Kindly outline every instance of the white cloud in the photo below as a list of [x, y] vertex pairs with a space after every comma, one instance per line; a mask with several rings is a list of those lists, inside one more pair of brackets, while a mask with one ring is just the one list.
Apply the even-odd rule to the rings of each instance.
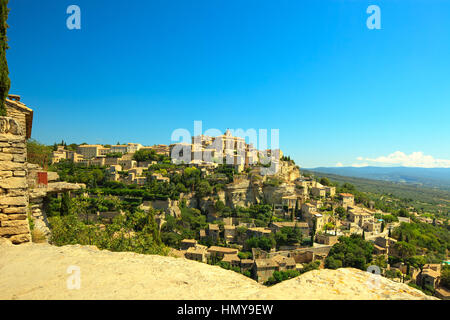
[[[385, 165], [395, 165], [409, 167], [437, 168], [450, 168], [450, 160], [440, 159], [436, 159], [432, 156], [423, 154], [423, 152], [413, 152], [409, 155], [406, 154], [400, 151], [397, 151], [387, 156], [382, 156], [375, 158], [365, 158], [364, 160], [373, 163]], [[357, 160], [362, 160], [362, 157], [358, 157]]]
[[352, 164], [352, 167], [366, 167], [370, 165], [366, 162], [362, 163], [358, 164], [359, 163]]
[[334, 166], [339, 167], [343, 167], [343, 164], [340, 162], [339, 162]]
[[359, 157], [356, 159], [360, 161], [364, 160], [363, 157]]

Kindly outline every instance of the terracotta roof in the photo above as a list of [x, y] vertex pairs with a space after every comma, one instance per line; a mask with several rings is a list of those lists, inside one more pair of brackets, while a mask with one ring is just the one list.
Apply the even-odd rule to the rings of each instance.
[[354, 197], [354, 195], [349, 193], [340, 193], [341, 196], [348, 197]]

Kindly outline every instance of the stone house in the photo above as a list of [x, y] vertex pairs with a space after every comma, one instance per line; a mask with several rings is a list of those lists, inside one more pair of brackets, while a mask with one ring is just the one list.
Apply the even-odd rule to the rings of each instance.
[[271, 222], [269, 226], [273, 233], [277, 233], [278, 232], [284, 227], [292, 228], [296, 227], [300, 229], [304, 237], [305, 236], [309, 236], [310, 230], [308, 223], [304, 222], [292, 222], [288, 221], [290, 222]]
[[215, 241], [215, 240], [219, 239], [220, 235], [220, 230], [219, 225], [215, 224], [209, 224], [208, 227], [208, 236]]
[[202, 245], [197, 245], [189, 247], [186, 251], [185, 254], [185, 258], [187, 259], [205, 263], [207, 262], [208, 253], [207, 251], [207, 247]]
[[316, 236], [316, 242], [322, 244], [329, 245], [333, 245], [338, 242], [338, 236], [324, 233], [318, 233]]
[[354, 195], [349, 193], [340, 193], [340, 195], [342, 198], [342, 199], [341, 203], [342, 207], [347, 208], [349, 206], [354, 206]]
[[154, 180], [158, 181], [159, 182], [165, 182], [170, 183], [170, 178], [162, 176], [162, 175], [158, 173], [154, 173], [151, 175], [151, 179]]
[[328, 186], [324, 186], [324, 187], [326, 191], [327, 196], [332, 197], [336, 194], [336, 187]]
[[351, 206], [348, 206], [348, 211], [349, 215], [348, 216], [348, 220], [357, 224], [361, 227], [362, 227], [367, 223], [373, 223], [374, 221], [374, 216], [368, 212], [368, 211], [363, 208]]
[[52, 164], [60, 162], [62, 160], [66, 160], [67, 158], [67, 151], [66, 151], [64, 146], [58, 146], [56, 151], [53, 151], [52, 153], [52, 157], [51, 162]]
[[241, 271], [241, 272], [250, 271], [252, 270], [254, 262], [254, 260], [250, 259], [242, 259], [240, 263]]
[[212, 246], [207, 250], [210, 256], [218, 259], [222, 259], [225, 255], [229, 254], [233, 254], [237, 255], [238, 251], [238, 249], [224, 247]]
[[118, 160], [118, 164], [122, 166], [123, 170], [129, 170], [136, 167], [137, 166], [137, 162], [135, 160], [131, 160], [120, 158]]
[[370, 232], [373, 234], [377, 234], [381, 232], [381, 224], [382, 223], [373, 221], [371, 222], [365, 222], [363, 226], [363, 228], [366, 232]]
[[303, 203], [301, 209], [303, 216], [305, 219], [312, 216], [313, 213], [317, 212], [317, 207], [314, 205], [310, 203]]
[[406, 223], [410, 223], [411, 221], [409, 217], [398, 217], [399, 222], [402, 223], [402, 222]]
[[253, 274], [255, 278], [255, 280], [259, 282], [259, 283], [263, 283], [267, 281], [273, 274], [273, 272], [277, 270], [278, 266], [276, 262], [271, 259], [255, 259], [255, 261], [253, 267]]
[[248, 238], [254, 237], [258, 237], [269, 236], [272, 232], [271, 230], [266, 228], [260, 227], [254, 227], [252, 228], [248, 228], [247, 233]]
[[291, 257], [287, 257], [282, 255], [277, 255], [272, 258], [272, 260], [278, 265], [277, 270], [277, 271], [281, 271], [292, 270], [296, 269], [296, 263], [295, 259]]
[[[393, 256], [397, 255], [396, 254], [394, 247], [394, 246], [397, 241], [396, 239], [390, 238], [386, 236], [381, 236], [376, 238], [374, 242], [375, 246], [375, 250], [376, 250], [381, 254], [387, 254]], [[378, 247], [386, 249], [386, 251], [382, 250], [376, 247]]]
[[282, 196], [281, 201], [282, 199], [282, 204], [283, 206], [288, 208], [288, 210], [290, 210], [295, 209], [295, 208], [297, 204], [297, 196], [295, 195], [284, 195], [286, 196]]
[[197, 241], [194, 239], [183, 239], [181, 242], [181, 250], [186, 250], [192, 247], [196, 247], [197, 245]]
[[326, 197], [326, 189], [323, 187], [315, 187], [311, 188], [311, 193], [313, 196], [322, 198]]
[[231, 243], [236, 241], [236, 227], [232, 225], [224, 225], [224, 238], [227, 243]]
[[425, 269], [425, 267], [422, 272], [417, 276], [417, 283], [422, 286], [428, 286], [434, 288], [438, 286], [440, 278], [440, 273], [430, 268]]
[[224, 262], [228, 263], [233, 267], [240, 267], [240, 263], [241, 261], [237, 254], [225, 254], [221, 261]]
[[87, 145], [81, 145], [77, 147], [77, 153], [82, 155], [85, 159], [92, 159], [98, 157], [102, 155], [106, 155], [109, 151], [109, 149], [105, 148], [101, 145], [89, 145], [85, 144]]

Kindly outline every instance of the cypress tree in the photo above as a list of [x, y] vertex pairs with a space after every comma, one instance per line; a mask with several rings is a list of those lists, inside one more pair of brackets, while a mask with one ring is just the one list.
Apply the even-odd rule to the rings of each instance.
[[6, 32], [8, 27], [7, 23], [8, 11], [7, 5], [9, 0], [0, 0], [0, 116], [5, 116], [6, 114], [5, 99], [7, 98], [10, 87], [9, 71], [6, 58], [6, 50], [8, 49]]
[[311, 246], [315, 245], [314, 244], [314, 241], [316, 232], [317, 224], [316, 225], [316, 221], [314, 218], [313, 222], [313, 226], [311, 230]]

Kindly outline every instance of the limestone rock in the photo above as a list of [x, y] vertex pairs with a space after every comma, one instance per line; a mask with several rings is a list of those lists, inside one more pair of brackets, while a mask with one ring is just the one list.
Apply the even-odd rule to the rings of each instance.
[[[126, 252], [119, 253], [76, 245], [72, 246], [57, 247], [46, 244], [31, 244], [23, 246], [12, 246], [5, 243], [0, 248], [3, 267], [0, 276], [2, 287], [0, 291], [0, 299], [153, 299], [230, 300], [249, 299], [254, 300], [277, 299], [306, 299], [373, 300], [400, 299], [413, 300], [436, 299], [406, 285], [381, 277], [379, 287], [373, 286], [368, 282], [372, 274], [355, 269], [319, 270], [308, 272], [298, 277], [268, 288], [240, 274], [222, 268], [180, 258], [145, 255]], [[81, 274], [81, 290], [66, 290], [67, 267], [72, 265], [80, 266]]]
[[0, 188], [9, 189], [26, 188], [28, 187], [26, 178], [22, 177], [8, 177], [10, 178], [5, 178], [1, 180], [0, 181]]
[[28, 232], [27, 234], [21, 234], [12, 236], [8, 239], [14, 244], [19, 244], [29, 242], [31, 242], [31, 236]]
[[4, 205], [22, 206], [27, 205], [27, 199], [25, 196], [13, 197], [0, 196], [0, 205], [6, 204]]

